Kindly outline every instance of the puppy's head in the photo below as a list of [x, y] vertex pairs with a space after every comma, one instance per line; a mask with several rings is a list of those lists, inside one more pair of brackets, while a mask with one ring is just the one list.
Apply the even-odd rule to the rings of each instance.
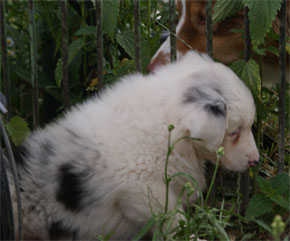
[[207, 159], [214, 163], [216, 159], [215, 151], [222, 145], [225, 150], [225, 154], [221, 160], [221, 164], [227, 169], [235, 171], [244, 171], [250, 166], [256, 165], [259, 159], [259, 155], [251, 129], [255, 115], [255, 107], [252, 95], [248, 89], [240, 79], [228, 68], [222, 64], [210, 63], [205, 69], [200, 70], [188, 77], [186, 81], [187, 88], [183, 95], [183, 104], [186, 110], [183, 120], [183, 125], [192, 137], [199, 138], [202, 140], [194, 142], [195, 149], [200, 158]]

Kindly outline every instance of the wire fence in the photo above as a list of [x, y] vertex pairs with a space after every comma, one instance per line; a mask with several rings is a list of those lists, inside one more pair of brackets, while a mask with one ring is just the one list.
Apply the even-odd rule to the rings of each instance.
[[[1, 56], [1, 77], [3, 81], [4, 93], [7, 99], [7, 113], [1, 116], [1, 132], [5, 142], [6, 151], [8, 149], [9, 168], [12, 167], [18, 204], [18, 210], [19, 218], [18, 222], [19, 228], [18, 239], [22, 241], [21, 212], [21, 206], [19, 184], [15, 163], [10, 143], [2, 121], [3, 116], [9, 120], [12, 112], [11, 93], [9, 73], [9, 67], [7, 59], [6, 29], [5, 18], [5, 5], [6, 1], [0, 1], [0, 20]], [[284, 0], [279, 14], [280, 22], [280, 40], [279, 44], [280, 54], [279, 62], [280, 68], [279, 116], [279, 134], [278, 147], [279, 159], [278, 172], [281, 173], [284, 167], [285, 139], [285, 86], [286, 80], [285, 73], [286, 69], [285, 32], [286, 0]], [[35, 1], [27, 0], [30, 18], [29, 23], [29, 29], [31, 42], [30, 46], [31, 70], [31, 81], [33, 88], [32, 98], [33, 114], [33, 127], [39, 126], [38, 79], [38, 69], [36, 57], [37, 53], [37, 47], [35, 19]], [[61, 50], [63, 78], [63, 100], [64, 108], [67, 109], [70, 105], [70, 93], [68, 47], [68, 31], [67, 0], [59, 1], [61, 16]], [[1, 239], [13, 240], [15, 236], [13, 229], [13, 219], [11, 203], [5, 167], [7, 164], [6, 158], [1, 150], [1, 223], [7, 224], [6, 227], [1, 228]], [[95, 0], [96, 52], [97, 59], [96, 64], [98, 84], [101, 88], [104, 84], [103, 82], [104, 64], [103, 57], [104, 53], [103, 44], [102, 0]], [[134, 25], [135, 37], [135, 56], [136, 70], [141, 72], [141, 37], [140, 28], [141, 24], [140, 15], [140, 4], [139, 0], [134, 0], [134, 17], [135, 21]], [[169, 0], [169, 10], [170, 48], [170, 57], [171, 61], [176, 61], [176, 11], [175, 0]], [[206, 50], [209, 56], [213, 56], [212, 37], [212, 0], [206, 0], [206, 31], [207, 35]], [[245, 54], [244, 58], [247, 62], [251, 56], [251, 40], [249, 28], [248, 9], [244, 8], [244, 26]], [[241, 189], [244, 199], [248, 200], [249, 194], [249, 173], [243, 173], [241, 180]], [[259, 133], [259, 119], [257, 128]]]

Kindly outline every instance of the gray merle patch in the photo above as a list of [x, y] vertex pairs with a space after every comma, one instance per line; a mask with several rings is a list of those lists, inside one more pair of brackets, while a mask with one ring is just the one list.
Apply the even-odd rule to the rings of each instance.
[[226, 106], [222, 99], [222, 94], [220, 90], [216, 87], [212, 87], [207, 85], [202, 85], [198, 86], [194, 86], [188, 89], [186, 93], [184, 95], [183, 103], [185, 104], [196, 103], [202, 106], [209, 113], [217, 117], [225, 116], [226, 114]]

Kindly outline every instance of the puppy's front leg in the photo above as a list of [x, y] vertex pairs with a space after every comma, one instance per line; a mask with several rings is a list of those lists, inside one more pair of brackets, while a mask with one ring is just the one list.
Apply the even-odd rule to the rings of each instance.
[[[142, 228], [142, 226], [146, 224], [153, 214], [157, 215], [164, 213], [166, 200], [166, 187], [162, 180], [160, 182], [148, 183], [142, 182], [142, 185], [139, 186], [138, 184], [133, 187], [129, 188], [122, 196], [118, 202], [121, 209], [128, 222], [136, 224], [136, 227]], [[172, 211], [178, 208], [182, 213], [182, 205], [177, 205], [177, 200], [178, 198], [171, 188], [169, 188], [168, 193], [168, 201], [167, 203], [168, 207], [168, 211]], [[177, 212], [172, 221], [171, 227], [177, 227], [179, 219], [184, 219], [184, 216]], [[154, 229], [158, 228], [158, 223], [152, 228]], [[151, 230], [151, 234], [154, 232]]]

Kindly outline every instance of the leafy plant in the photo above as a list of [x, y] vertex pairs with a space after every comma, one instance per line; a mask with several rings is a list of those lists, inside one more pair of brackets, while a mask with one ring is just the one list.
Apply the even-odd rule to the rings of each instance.
[[253, 96], [255, 100], [256, 105], [258, 106], [257, 110], [259, 115], [263, 117], [265, 117], [266, 112], [266, 108], [262, 101], [261, 96], [261, 85], [260, 68], [256, 61], [252, 59], [248, 61], [242, 60], [238, 60], [231, 65], [231, 67], [236, 74], [243, 80], [250, 89], [253, 94]]
[[281, 208], [283, 212], [288, 212], [290, 209], [289, 203], [290, 203], [290, 179], [289, 174], [283, 173], [275, 176], [267, 180], [260, 176], [256, 174], [256, 179], [259, 187], [261, 191], [261, 193], [254, 194], [250, 200], [249, 205], [246, 211], [246, 217], [245, 215], [246, 220], [250, 220], [258, 217], [264, 214], [274, 211], [275, 207], [277, 206]]
[[30, 129], [29, 131], [28, 123], [25, 120], [20, 117], [16, 116], [13, 116], [10, 121], [5, 123], [5, 126], [8, 133], [12, 141], [16, 146], [20, 145], [25, 138], [29, 133]]
[[252, 41], [255, 45], [259, 45], [263, 43], [267, 33], [269, 32], [272, 26], [272, 23], [276, 16], [278, 11], [280, 8], [282, 1], [283, 0], [271, 0], [273, 1], [263, 0], [256, 1], [250, 0], [243, 0], [243, 4], [249, 8], [250, 31], [251, 35]]
[[242, 9], [243, 5], [242, 0], [231, 1], [225, 0], [217, 0], [215, 5], [214, 7], [213, 22], [216, 23], [225, 19], [235, 14]]
[[[199, 140], [191, 137], [182, 137], [171, 143], [171, 133], [174, 129], [174, 125], [169, 125], [168, 128], [169, 133], [168, 142], [168, 149], [166, 157], [164, 175], [164, 181], [166, 188], [165, 204], [161, 204], [164, 208], [163, 212], [157, 213], [152, 213], [152, 216], [147, 223], [136, 236], [133, 240], [140, 240], [148, 231], [154, 227], [153, 240], [189, 240], [196, 239], [203, 236], [214, 238], [218, 237], [223, 240], [231, 240], [225, 230], [225, 227], [229, 226], [228, 222], [231, 215], [225, 213], [223, 202], [220, 209], [216, 208], [208, 208], [207, 201], [210, 195], [216, 175], [220, 159], [224, 154], [222, 146], [217, 152], [217, 160], [214, 174], [204, 202], [202, 192], [193, 177], [186, 173], [176, 173], [169, 176], [167, 172], [169, 162], [169, 158], [176, 144], [182, 140], [186, 139]], [[183, 187], [178, 197], [178, 199], [173, 210], [170, 210], [168, 206], [168, 202], [170, 198], [169, 193], [169, 186], [172, 181], [179, 176], [186, 177], [188, 180]], [[189, 201], [192, 195], [197, 195], [201, 202], [193, 204]], [[184, 212], [182, 206], [182, 199], [186, 196], [186, 207]], [[178, 223], [174, 222], [180, 218]]]
[[266, 0], [258, 0], [260, 1], [252, 0], [241, 0], [233, 1], [221, 0], [217, 0], [214, 8], [213, 19], [215, 23], [223, 20], [235, 14], [240, 10], [241, 10], [243, 6], [249, 8], [249, 12], [248, 14], [250, 22], [250, 30], [252, 42], [253, 43], [258, 46], [258, 45], [263, 44], [267, 33], [269, 33], [271, 29], [273, 20], [276, 18], [277, 13], [281, 6], [282, 0], [274, 0], [270, 1]]

